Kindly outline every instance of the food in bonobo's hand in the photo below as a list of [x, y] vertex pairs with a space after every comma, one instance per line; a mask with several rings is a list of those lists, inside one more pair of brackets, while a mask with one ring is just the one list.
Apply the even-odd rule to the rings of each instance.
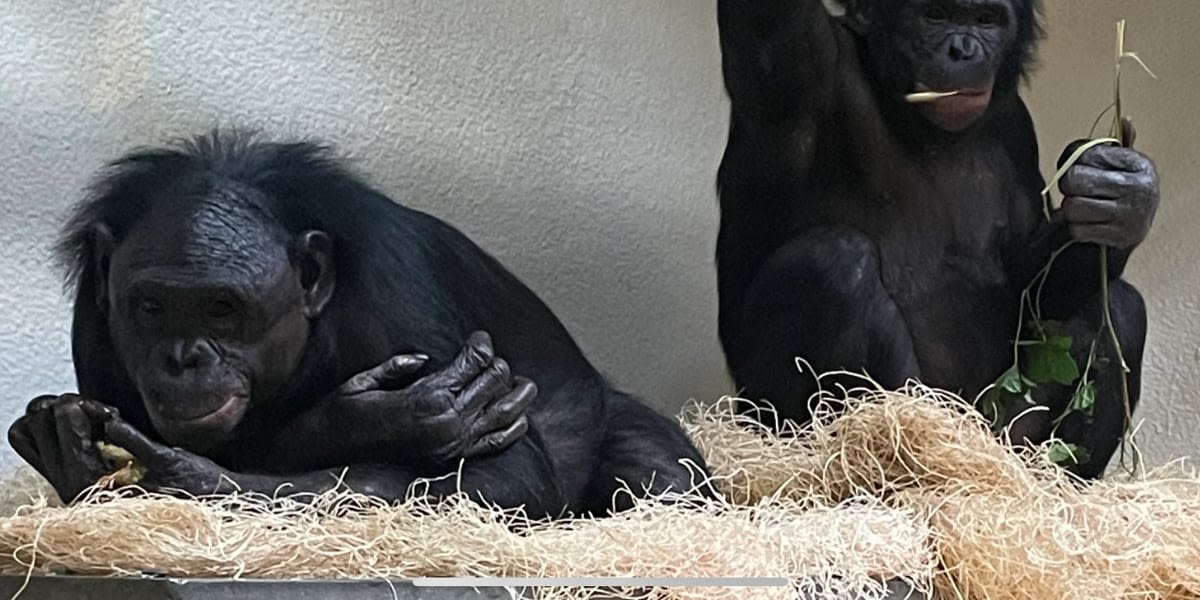
[[139, 464], [131, 453], [122, 447], [103, 441], [96, 441], [95, 445], [102, 456], [112, 465], [118, 469], [103, 477], [121, 486], [138, 484], [145, 475], [145, 467]]

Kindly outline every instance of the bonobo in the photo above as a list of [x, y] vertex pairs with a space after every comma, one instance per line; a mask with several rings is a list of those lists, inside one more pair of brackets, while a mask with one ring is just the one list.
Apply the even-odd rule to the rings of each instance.
[[677, 424], [607, 384], [545, 304], [499, 263], [448, 223], [397, 204], [358, 179], [322, 145], [311, 142], [270, 142], [250, 133], [214, 132], [164, 148], [138, 150], [113, 163], [69, 221], [58, 249], [75, 290], [72, 343], [79, 393], [36, 398], [9, 431], [10, 442], [68, 501], [112, 469], [94, 442], [112, 443], [131, 453], [146, 472], [139, 485], [149, 490], [197, 495], [242, 490], [272, 494], [320, 493], [342, 482], [354, 490], [392, 500], [405, 497], [415, 479], [436, 478], [427, 489], [436, 498], [460, 489], [493, 505], [525, 508], [529, 515], [600, 514], [631, 502], [616, 490], [627, 483], [635, 493], [689, 492], [694, 470], [702, 479], [705, 463]]
[[[1035, 0], [849, 0], [836, 17], [818, 0], [717, 0], [725, 85], [731, 102], [731, 123], [718, 177], [721, 217], [717, 251], [721, 340], [733, 378], [751, 400], [770, 400], [782, 417], [802, 422], [811, 419], [807, 402], [817, 383], [794, 366], [801, 356], [818, 371], [865, 371], [881, 384], [897, 388], [911, 378], [974, 398], [1012, 365], [1022, 292], [1063, 246], [1038, 295], [1043, 319], [1071, 335], [1073, 359], [1082, 367], [1094, 340], [1098, 357], [1091, 370], [1096, 396], [1092, 414], [1074, 411], [1057, 427], [1057, 437], [1087, 449], [1089, 458], [1074, 468], [1082, 477], [1099, 477], [1117, 447], [1126, 423], [1121, 371], [1109, 334], [1101, 335], [1101, 247], [1107, 247], [1107, 288], [1114, 328], [1128, 362], [1129, 399], [1136, 405], [1146, 327], [1145, 307], [1139, 293], [1121, 278], [1129, 253], [1146, 237], [1158, 204], [1158, 178], [1150, 159], [1129, 148], [1107, 144], [1089, 149], [1059, 183], [1064, 199], [1048, 221], [1043, 214], [1038, 149], [1032, 120], [1017, 91], [1041, 32]], [[1052, 415], [1066, 414], [1073, 388], [1056, 382], [1038, 387], [1033, 397], [1043, 410], [1013, 424], [1012, 439], [1040, 443], [1052, 433]]]

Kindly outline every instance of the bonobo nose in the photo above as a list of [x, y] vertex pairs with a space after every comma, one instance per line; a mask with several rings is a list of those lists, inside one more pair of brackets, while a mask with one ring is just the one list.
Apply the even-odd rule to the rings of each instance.
[[177, 340], [170, 347], [167, 358], [168, 365], [173, 373], [179, 374], [184, 371], [210, 368], [218, 362], [218, 355], [212, 343], [205, 339], [195, 339], [193, 340]]
[[982, 48], [978, 40], [972, 36], [966, 35], [956, 35], [951, 37], [948, 46], [948, 54], [951, 59], [955, 61], [970, 61], [982, 56]]

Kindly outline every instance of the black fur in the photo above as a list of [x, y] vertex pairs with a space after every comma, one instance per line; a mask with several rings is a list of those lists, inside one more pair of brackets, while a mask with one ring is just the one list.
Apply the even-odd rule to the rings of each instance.
[[[564, 503], [571, 512], [602, 511], [609, 507], [619, 477], [636, 489], [653, 481], [653, 491], [690, 488], [691, 474], [679, 459], [688, 459], [703, 469], [703, 461], [677, 425], [612, 387], [590, 363], [549, 308], [519, 280], [455, 228], [427, 214], [397, 204], [356, 177], [325, 145], [314, 142], [272, 143], [245, 132], [214, 132], [165, 147], [139, 150], [111, 164], [68, 222], [57, 250], [74, 295], [73, 353], [81, 395], [117, 407], [122, 417], [153, 438], [157, 436], [128, 375], [117, 361], [105, 316], [97, 304], [97, 245], [93, 237], [97, 224], [108, 226], [118, 247], [126, 235], [164, 196], [213, 198], [214, 194], [234, 194], [291, 240], [307, 230], [325, 231], [332, 239], [336, 286], [327, 309], [314, 325], [302, 363], [283, 392], [252, 408], [239, 428], [238, 443], [211, 457], [224, 467], [270, 473], [283, 467], [262, 462], [287, 424], [325, 398], [350, 377], [400, 354], [423, 353], [431, 357], [422, 374], [447, 365], [473, 330], [489, 331], [497, 354], [507, 360], [513, 373], [533, 379], [540, 392], [530, 409], [530, 434], [499, 456], [468, 465], [463, 486], [475, 487], [492, 502], [557, 513]], [[388, 472], [363, 487], [395, 497], [418, 473]], [[300, 440], [305, 446], [335, 450], [352, 431], [331, 431], [319, 439]], [[324, 469], [343, 465], [315, 464], [287, 465], [291, 469]]]

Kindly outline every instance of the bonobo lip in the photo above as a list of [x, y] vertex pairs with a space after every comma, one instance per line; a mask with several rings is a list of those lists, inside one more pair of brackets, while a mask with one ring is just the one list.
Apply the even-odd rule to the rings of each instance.
[[948, 87], [945, 89], [935, 89], [919, 82], [914, 85], [914, 92], [924, 92], [947, 93], [952, 92], [961, 95], [973, 95], [990, 94], [992, 86], [990, 82], [986, 84], [974, 87]]
[[181, 425], [191, 428], [204, 428], [232, 420], [231, 418], [242, 412], [248, 403], [250, 397], [245, 394], [232, 394], [220, 406], [199, 416], [180, 419], [167, 417], [175, 425]]
[[[967, 128], [986, 112], [992, 96], [992, 86], [990, 82], [984, 86], [970, 87], [936, 91], [938, 93], [951, 92], [955, 94], [931, 100], [918, 106], [926, 118], [942, 129], [949, 131], [960, 131]], [[928, 92], [935, 91], [922, 84], [917, 84], [915, 88], [917, 92]]]

